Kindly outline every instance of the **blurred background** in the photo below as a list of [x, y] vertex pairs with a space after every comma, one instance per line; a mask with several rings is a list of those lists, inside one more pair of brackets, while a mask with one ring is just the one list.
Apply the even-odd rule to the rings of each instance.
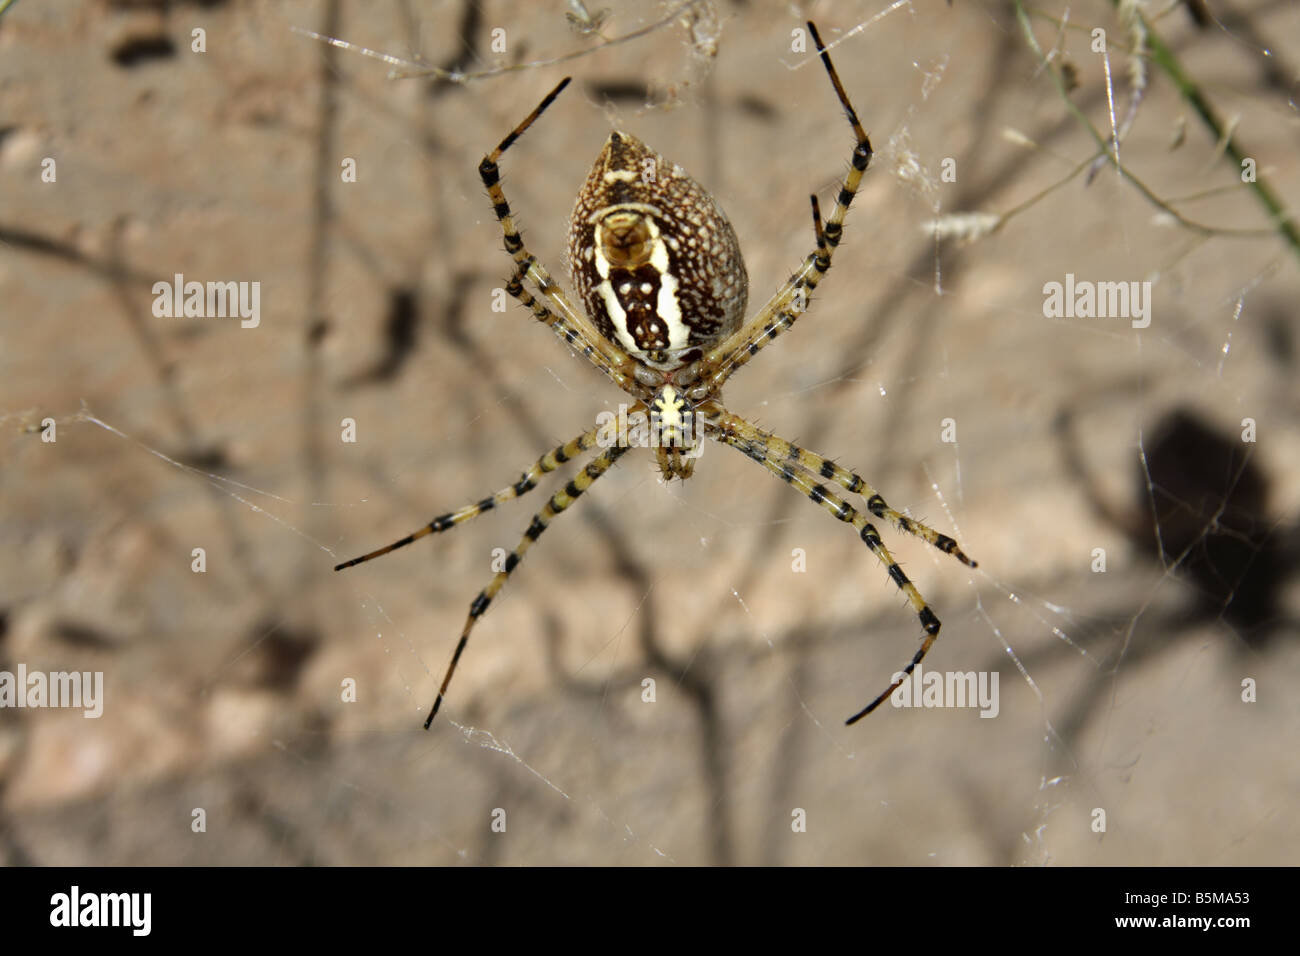
[[[12, 864], [1296, 864], [1300, 448], [1296, 307], [1300, 297], [1300, 241], [1285, 214], [1300, 198], [1300, 7], [1288, 0], [1085, 2], [656, 2], [18, 2], [0, 20], [0, 671], [103, 671], [105, 712], [0, 709], [0, 860]], [[883, 536], [944, 623], [925, 669], [999, 674], [999, 711], [884, 707], [852, 728], [842, 725], [910, 659], [922, 634], [914, 614], [855, 534], [738, 453], [709, 445], [689, 482], [661, 483], [650, 452], [630, 453], [538, 542], [476, 629], [437, 724], [421, 727], [472, 599], [562, 478], [471, 523], [341, 574], [330, 568], [511, 482], [543, 452], [617, 409], [621, 393], [516, 305], [493, 310], [511, 267], [476, 164], [566, 74], [575, 82], [504, 160], [504, 185], [531, 248], [567, 286], [566, 221], [609, 129], [627, 129], [691, 172], [720, 200], [742, 241], [756, 309], [813, 248], [808, 194], [832, 207], [853, 139], [801, 22], [816, 19], [877, 151], [830, 274], [799, 324], [728, 383], [728, 407], [859, 472], [897, 507], [958, 538], [977, 571], [884, 527]], [[260, 282], [261, 319], [156, 317], [152, 285], [180, 273], [188, 280]], [[1044, 316], [1044, 285], [1084, 280], [1151, 282], [1151, 321]], [[1103, 157], [1117, 129], [1122, 174]]]

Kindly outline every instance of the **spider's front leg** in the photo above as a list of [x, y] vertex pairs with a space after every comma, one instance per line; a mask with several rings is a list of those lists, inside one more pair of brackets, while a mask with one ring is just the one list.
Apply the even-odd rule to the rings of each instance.
[[862, 541], [887, 569], [888, 574], [913, 607], [926, 634], [922, 644], [899, 678], [864, 708], [845, 722], [851, 725], [873, 711], [909, 677], [933, 644], [941, 628], [940, 620], [885, 546], [876, 527], [862, 514], [817, 479], [832, 479], [849, 490], [867, 497], [867, 506], [874, 515], [894, 521], [900, 528], [921, 538], [972, 567], [977, 566], [957, 546], [955, 540], [905, 516], [888, 507], [881, 496], [858, 476], [826, 459], [763, 430], [729, 412], [716, 401], [708, 401], [696, 407], [697, 414], [703, 419], [706, 435], [743, 453], [789, 484], [838, 519], [854, 527]]
[[336, 565], [333, 570], [340, 571], [374, 559], [411, 543], [427, 535], [448, 530], [504, 503], [531, 491], [542, 476], [554, 471], [576, 456], [597, 445], [601, 427], [597, 426], [546, 453], [540, 458], [514, 483], [477, 502], [437, 517], [421, 528], [386, 546]]
[[458, 643], [439, 689], [438, 694], [424, 725], [427, 730], [436, 717], [474, 625], [483, 614], [528, 550], [547, 528], [552, 520], [569, 507], [631, 447], [618, 444], [609, 447], [585, 466], [561, 491], [557, 491], [534, 517], [515, 549], [506, 557], [503, 570], [496, 573], [492, 580], [473, 600]]
[[714, 401], [703, 406], [709, 410], [710, 420], [717, 428], [728, 431], [739, 441], [750, 447], [759, 449], [766, 460], [777, 463], [795, 461], [810, 474], [833, 481], [848, 491], [864, 498], [868, 510], [877, 517], [893, 524], [902, 531], [926, 541], [937, 549], [954, 557], [972, 569], [979, 565], [961, 550], [955, 539], [901, 513], [889, 506], [879, 492], [856, 473], [815, 452], [806, 449], [755, 426], [744, 419], [727, 411]]

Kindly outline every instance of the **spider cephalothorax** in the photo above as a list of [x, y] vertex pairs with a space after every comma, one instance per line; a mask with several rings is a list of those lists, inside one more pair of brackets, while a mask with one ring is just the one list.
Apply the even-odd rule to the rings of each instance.
[[671, 372], [702, 358], [703, 350], [717, 344], [741, 326], [747, 305], [748, 279], [735, 231], [717, 203], [692, 177], [628, 133], [611, 133], [577, 198], [569, 230], [569, 258], [573, 282], [601, 336], [620, 345], [629, 356], [659, 371]]
[[[505, 248], [516, 264], [506, 290], [636, 402], [618, 420], [639, 416], [649, 421], [648, 441], [632, 440], [617, 427], [611, 442], [606, 424], [598, 424], [542, 456], [519, 480], [476, 503], [436, 517], [423, 528], [390, 545], [338, 565], [336, 570], [359, 564], [432, 533], [444, 531], [532, 490], [543, 476], [598, 446], [602, 449], [542, 507], [490, 583], [475, 598], [425, 726], [434, 720], [472, 629], [526, 553], [548, 526], [633, 446], [651, 445], [664, 478], [690, 478], [704, 438], [735, 448], [855, 530], [911, 604], [927, 634], [902, 675], [847, 723], [869, 714], [909, 676], [933, 644], [941, 622], [893, 558], [868, 515], [886, 521], [975, 567], [952, 539], [896, 511], [856, 473], [766, 431], [725, 409], [720, 392], [727, 379], [804, 314], [809, 294], [828, 271], [842, 235], [842, 224], [871, 158], [871, 146], [814, 25], [807, 26], [856, 139], [850, 165], [829, 218], [823, 223], [816, 195], [812, 197], [815, 248], [763, 308], [746, 322], [747, 275], [734, 230], [714, 200], [694, 179], [626, 132], [611, 133], [578, 197], [569, 231], [569, 255], [573, 282], [587, 310], [580, 313], [524, 244], [500, 183], [499, 158], [555, 100], [570, 80], [564, 79], [481, 163], [478, 169], [504, 233]], [[851, 505], [832, 485], [865, 500], [865, 511]], [[526, 290], [527, 281], [546, 302]]]
[[697, 430], [699, 423], [695, 405], [680, 391], [668, 383], [658, 390], [649, 403], [650, 432], [651, 444], [655, 447], [658, 464], [665, 480], [678, 477], [684, 480], [691, 477], [701, 446], [701, 436]]

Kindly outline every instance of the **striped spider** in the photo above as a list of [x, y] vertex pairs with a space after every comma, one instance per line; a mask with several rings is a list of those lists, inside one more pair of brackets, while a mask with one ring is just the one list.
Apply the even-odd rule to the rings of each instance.
[[[439, 516], [420, 529], [387, 546], [335, 566], [338, 571], [373, 559], [430, 534], [445, 531], [532, 490], [542, 477], [597, 446], [603, 448], [537, 512], [502, 569], [475, 598], [425, 726], [435, 719], [474, 625], [544, 530], [635, 444], [652, 444], [664, 479], [690, 477], [704, 437], [737, 449], [842, 521], [852, 525], [917, 613], [926, 637], [898, 679], [846, 723], [851, 724], [870, 713], [910, 676], [938, 636], [940, 621], [894, 559], [867, 516], [826, 486], [827, 481], [866, 499], [866, 511], [974, 567], [954, 540], [892, 509], [862, 477], [821, 456], [761, 429], [724, 408], [719, 395], [728, 378], [795, 322], [830, 265], [842, 235], [842, 223], [872, 156], [870, 143], [813, 23], [807, 24], [835, 92], [857, 139], [832, 215], [823, 223], [815, 194], [811, 199], [816, 248], [755, 317], [744, 322], [749, 280], [733, 228], [712, 197], [684, 171], [626, 132], [612, 131], [577, 198], [568, 236], [572, 278], [587, 311], [579, 312], [522, 240], [500, 182], [499, 159], [554, 101], [571, 80], [565, 78], [478, 166], [515, 267], [506, 290], [636, 401], [627, 416], [650, 422], [639, 443], [624, 433], [610, 438], [607, 424], [598, 425], [544, 454], [514, 483], [473, 504]], [[546, 302], [524, 288], [526, 279]]]

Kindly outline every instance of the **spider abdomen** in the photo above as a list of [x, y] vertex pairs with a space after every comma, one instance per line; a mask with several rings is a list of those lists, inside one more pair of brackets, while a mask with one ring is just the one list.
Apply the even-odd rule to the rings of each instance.
[[742, 325], [747, 303], [747, 275], [735, 231], [719, 206], [695, 179], [632, 136], [618, 131], [611, 133], [577, 199], [570, 226], [569, 251], [572, 280], [600, 334], [645, 364], [668, 373], [689, 364]]

